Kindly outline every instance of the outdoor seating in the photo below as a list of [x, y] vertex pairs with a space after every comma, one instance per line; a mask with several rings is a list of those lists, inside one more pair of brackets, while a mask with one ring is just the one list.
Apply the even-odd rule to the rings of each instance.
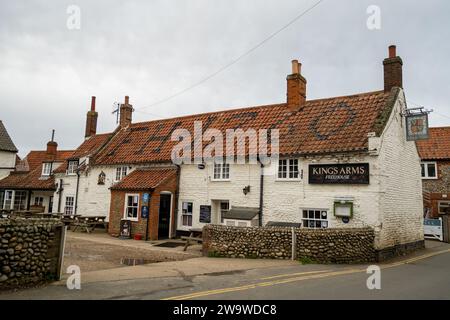
[[90, 233], [94, 231], [98, 226], [103, 226], [106, 230], [107, 228], [106, 216], [77, 216], [79, 217], [75, 217], [74, 221], [71, 223], [71, 227], [73, 227], [72, 231], [74, 232], [78, 229], [80, 228], [88, 233]]
[[191, 242], [203, 243], [202, 234], [202, 229], [195, 228], [191, 228], [193, 229], [190, 229], [190, 235], [188, 236], [181, 236], [181, 239], [185, 241], [186, 241], [183, 251], [186, 251], [189, 245], [191, 245]]

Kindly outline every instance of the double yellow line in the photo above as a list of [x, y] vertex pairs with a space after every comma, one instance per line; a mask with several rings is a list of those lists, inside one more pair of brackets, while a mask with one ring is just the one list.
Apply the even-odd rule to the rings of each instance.
[[[351, 274], [355, 273], [366, 272], [367, 268], [352, 268], [339, 271], [326, 270], [284, 274], [262, 278], [259, 280], [265, 280], [281, 278], [286, 278], [276, 280], [260, 282], [252, 284], [234, 287], [203, 291], [182, 295], [170, 297], [161, 300], [188, 300], [207, 296], [227, 293], [247, 290], [256, 288], [276, 285], [312, 279], [317, 279], [335, 276]], [[393, 263], [379, 266], [383, 269], [399, 266], [410, 263], [437, 255], [450, 252], [450, 249], [440, 251]]]

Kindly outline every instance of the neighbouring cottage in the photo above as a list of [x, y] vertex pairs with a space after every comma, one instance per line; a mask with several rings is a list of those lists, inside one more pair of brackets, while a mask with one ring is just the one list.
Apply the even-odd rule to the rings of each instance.
[[57, 144], [53, 139], [47, 143], [47, 149], [42, 151], [30, 151], [24, 159], [17, 162], [14, 170], [6, 177], [0, 180], [0, 209], [11, 210], [27, 210], [34, 209], [43, 212], [59, 212], [60, 202], [54, 202], [54, 195], [58, 187], [54, 177], [53, 171], [63, 164], [72, 154], [73, 150], [57, 150]]
[[7, 131], [2, 121], [0, 119], [0, 179], [1, 179], [9, 175], [9, 173], [15, 169], [16, 163], [19, 160], [17, 154], [18, 151]]
[[[233, 226], [284, 225], [308, 228], [350, 228], [371, 227], [374, 231], [376, 249], [395, 252], [398, 248], [419, 247], [423, 245], [423, 211], [419, 156], [414, 142], [406, 141], [404, 112], [406, 104], [402, 81], [402, 59], [396, 55], [395, 46], [390, 46], [388, 58], [384, 59], [384, 90], [306, 101], [306, 80], [297, 61], [292, 61], [292, 73], [287, 76], [287, 99], [285, 103], [236, 109], [137, 123], [132, 123], [133, 108], [127, 96], [120, 108], [119, 126], [114, 132], [102, 135], [96, 134], [97, 115], [94, 97], [86, 121], [86, 139], [55, 175], [63, 190], [59, 190], [59, 197], [74, 197], [76, 213], [87, 215], [107, 215], [109, 219], [109, 234], [118, 235], [121, 219], [131, 220], [133, 234], [146, 234], [150, 240], [175, 236], [209, 224], [223, 224]], [[180, 141], [172, 138], [176, 129], [184, 129], [185, 133], [193, 135], [197, 123], [201, 123], [200, 133], [205, 134], [211, 128], [224, 135], [227, 129], [242, 129], [245, 135], [250, 130], [279, 129], [279, 160], [266, 166], [262, 162], [238, 164], [232, 161], [176, 164], [172, 161], [173, 149]], [[200, 148], [207, 149], [212, 139], [206, 135]]]
[[428, 139], [420, 140], [416, 142], [421, 160], [421, 168], [425, 215], [429, 218], [437, 218], [443, 214], [450, 213], [450, 127], [437, 127], [433, 128], [429, 128], [429, 135]]

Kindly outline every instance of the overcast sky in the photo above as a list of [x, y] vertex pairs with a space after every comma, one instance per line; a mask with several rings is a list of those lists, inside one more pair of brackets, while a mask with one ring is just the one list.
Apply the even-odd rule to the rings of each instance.
[[[97, 96], [98, 132], [110, 132], [116, 127], [115, 117], [111, 114], [114, 102], [123, 101], [125, 95], [130, 95], [130, 101], [137, 110], [133, 115], [133, 122], [230, 108], [284, 102], [286, 92], [286, 76], [290, 71], [290, 60], [297, 58], [303, 63], [302, 72], [308, 81], [306, 98], [311, 99], [378, 90], [383, 88], [382, 60], [387, 56], [388, 45], [395, 44], [404, 64], [404, 84], [407, 100], [435, 110], [429, 118], [433, 126], [450, 125], [450, 42], [449, 1], [397, 1], [325, 0], [301, 18], [239, 61], [205, 82], [163, 103], [155, 103], [189, 87], [219, 70], [278, 30], [318, 1], [251, 0], [93, 1], [5, 1], [0, 1], [0, 116], [23, 157], [31, 149], [43, 149], [51, 134], [51, 129], [56, 129], [56, 139], [60, 149], [73, 149], [83, 141], [86, 112], [92, 95]], [[366, 11], [369, 5], [377, 5], [381, 10], [381, 30], [368, 30], [366, 22], [369, 16]], [[76, 4], [81, 10], [80, 29], [67, 29], [67, 7]]]

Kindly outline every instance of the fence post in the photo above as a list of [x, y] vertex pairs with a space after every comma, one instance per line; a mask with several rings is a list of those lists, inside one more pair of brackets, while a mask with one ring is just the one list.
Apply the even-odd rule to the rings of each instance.
[[292, 244], [291, 248], [292, 252], [291, 253], [291, 260], [296, 260], [296, 253], [297, 243], [296, 239], [295, 228], [293, 227], [291, 227], [291, 246]]
[[63, 272], [64, 254], [65, 248], [66, 236], [67, 226], [63, 225], [61, 228], [61, 234], [59, 246], [59, 253], [57, 267], [57, 280], [61, 280], [62, 278]]

